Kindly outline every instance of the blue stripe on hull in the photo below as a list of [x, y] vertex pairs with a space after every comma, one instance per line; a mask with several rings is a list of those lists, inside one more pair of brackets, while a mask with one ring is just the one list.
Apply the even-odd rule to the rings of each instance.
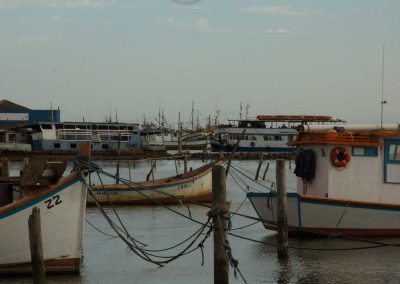
[[47, 199], [55, 194], [60, 192], [67, 188], [71, 185], [75, 183], [80, 180], [80, 177], [79, 177], [74, 178], [74, 179], [63, 184], [51, 191], [44, 195], [30, 201], [22, 205], [0, 214], [0, 219], [2, 219], [12, 215], [21, 211], [27, 208], [32, 207], [41, 202]]
[[[357, 202], [353, 203], [345, 200], [341, 201], [335, 201], [327, 199], [328, 200], [318, 200], [301, 198], [297, 193], [287, 193], [287, 198], [294, 198], [294, 197], [299, 199], [299, 203], [305, 203], [325, 205], [334, 206], [348, 207], [379, 210], [394, 211], [400, 211], [400, 205], [372, 204], [368, 202], [363, 203], [361, 202]], [[249, 192], [246, 197], [261, 197], [265, 198], [272, 197], [276, 197], [276, 192], [263, 193]]]

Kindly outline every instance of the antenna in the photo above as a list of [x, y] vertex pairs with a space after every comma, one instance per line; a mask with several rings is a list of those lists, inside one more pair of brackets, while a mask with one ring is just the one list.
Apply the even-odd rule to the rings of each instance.
[[384, 65], [385, 45], [383, 45], [383, 52], [382, 65], [382, 69], [381, 86], [381, 117], [380, 124], [381, 132], [383, 129], [383, 107], [387, 102], [388, 101], [384, 100]]

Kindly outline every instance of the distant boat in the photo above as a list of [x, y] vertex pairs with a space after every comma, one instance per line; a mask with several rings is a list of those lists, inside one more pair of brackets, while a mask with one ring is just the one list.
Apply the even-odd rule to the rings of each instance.
[[[145, 149], [154, 150], [179, 150], [179, 132], [178, 130], [162, 128], [151, 128], [149, 129], [145, 129], [140, 131], [141, 140], [141, 144]], [[209, 146], [209, 134], [201, 131], [196, 131], [182, 130], [181, 133], [181, 148], [185, 150], [203, 150]]]
[[[83, 223], [86, 205], [86, 187], [81, 176], [76, 170], [61, 178], [66, 167], [66, 163], [32, 161], [23, 170], [20, 184], [20, 188], [24, 194], [22, 198], [0, 208], [0, 273], [19, 273], [31, 271], [31, 260], [28, 225], [28, 219], [34, 207], [38, 207], [40, 211], [43, 248], [43, 256], [46, 272], [79, 272], [82, 253], [82, 245]], [[81, 147], [80, 158], [87, 158], [90, 150], [90, 143], [86, 143]]]
[[293, 152], [296, 148], [287, 144], [294, 140], [297, 134], [296, 128], [300, 125], [319, 124], [345, 123], [345, 121], [329, 116], [295, 115], [260, 115], [255, 119], [229, 120], [230, 124], [218, 126], [215, 131], [211, 143], [211, 147], [214, 152], [231, 152], [238, 140], [239, 142], [236, 152], [273, 152], [271, 153]]
[[[138, 183], [132, 183], [128, 185], [122, 184], [114, 184], [96, 185], [92, 186], [93, 192], [95, 197], [100, 204], [110, 205], [110, 201], [114, 205], [121, 205], [125, 204], [138, 205], [157, 205], [158, 203], [169, 204], [178, 204], [185, 200], [189, 200], [199, 202], [211, 202], [212, 198], [212, 168], [215, 163], [209, 163], [209, 164], [176, 176]], [[93, 197], [88, 195], [88, 205], [95, 205]]]
[[[297, 192], [287, 193], [287, 222], [291, 229], [300, 233], [305, 233], [341, 234], [359, 236], [400, 236], [400, 124], [378, 126], [380, 125], [350, 125], [332, 128], [327, 126], [303, 127], [296, 141], [290, 144], [300, 147], [296, 158]], [[258, 215], [264, 222], [265, 228], [275, 230], [277, 218], [277, 193], [272, 191], [268, 193], [249, 192], [248, 196]]]
[[14, 130], [23, 133], [27, 136], [27, 140], [32, 144], [32, 151], [37, 152], [54, 152], [75, 153], [81, 144], [87, 141], [91, 141], [92, 152], [107, 153], [131, 153], [134, 146], [139, 146], [140, 142], [139, 129], [139, 125], [137, 124], [110, 122], [62, 122], [58, 123], [44, 122], [36, 123], [14, 127]]

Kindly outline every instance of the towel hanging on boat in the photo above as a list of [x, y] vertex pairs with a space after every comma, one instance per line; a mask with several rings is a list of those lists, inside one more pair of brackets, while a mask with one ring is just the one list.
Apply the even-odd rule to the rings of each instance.
[[312, 149], [309, 149], [305, 150], [300, 150], [297, 155], [295, 163], [296, 165], [294, 173], [296, 174], [296, 176], [300, 177], [310, 182], [315, 176], [315, 171], [316, 165], [315, 154], [313, 150]]

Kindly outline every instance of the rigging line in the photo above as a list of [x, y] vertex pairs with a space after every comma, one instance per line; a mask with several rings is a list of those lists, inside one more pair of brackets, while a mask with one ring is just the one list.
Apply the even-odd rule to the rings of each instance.
[[[141, 248], [141, 250], [148, 252], [158, 252], [167, 251], [175, 248], [178, 247], [188, 241], [202, 230], [202, 227], [199, 228], [199, 229], [183, 241], [173, 246], [163, 249], [154, 250], [146, 249]], [[206, 227], [208, 227], [207, 224], [209, 223], [209, 219], [204, 225], [206, 225]]]
[[[241, 180], [246, 187], [246, 190], [241, 189], [247, 193], [249, 189], [252, 189], [258, 192], [266, 192], [264, 191], [259, 189], [251, 186], [244, 181], [239, 175], [240, 174], [238, 174], [236, 169], [232, 168], [232, 174], [235, 174], [237, 178]], [[231, 175], [234, 180], [235, 181], [236, 181], [234, 177], [232, 176], [234, 175]], [[235, 182], [239, 185], [237, 186], [240, 186], [239, 183]]]
[[236, 176], [235, 178], [235, 175], [232, 170], [231, 172], [230, 170], [229, 174], [240, 189], [245, 193], [247, 193], [247, 190], [243, 188], [243, 186], [238, 182], [236, 178], [239, 178]]
[[118, 236], [114, 236], [110, 234], [106, 233], [98, 228], [93, 224], [86, 218], [85, 217], [85, 221], [92, 227], [97, 231], [109, 237], [114, 238], [119, 238]]
[[[351, 235], [339, 234], [341, 235], [337, 235], [337, 237], [348, 240], [360, 241], [379, 245], [386, 246], [400, 247], [400, 244], [396, 243], [387, 243], [379, 241], [376, 241], [358, 237], [350, 236]], [[323, 232], [324, 231], [312, 230], [288, 225], [289, 229], [306, 233], [310, 233], [316, 235], [325, 236], [329, 236], [329, 233]], [[235, 213], [235, 214], [244, 218], [245, 218], [266, 223], [274, 225], [277, 225], [277, 222], [265, 220], [260, 218], [242, 214], [240, 213]], [[234, 214], [233, 212], [230, 213]]]
[[[118, 214], [109, 197], [108, 191], [106, 195], [106, 196], [111, 206], [111, 207], [119, 222], [123, 228], [128, 238], [130, 238], [134, 243], [137, 242], [141, 244], [142, 245], [147, 246], [144, 243], [134, 239], [129, 233]], [[104, 188], [104, 184], [99, 173], [97, 171], [97, 175], [100, 181], [102, 187]]]
[[123, 242], [125, 242], [130, 249], [137, 255], [142, 259], [160, 266], [162, 266], [162, 264], [158, 263], [142, 252], [140, 254], [137, 250], [137, 248], [136, 244], [131, 244], [120, 232], [118, 227], [110, 218], [101, 206], [96, 198], [93, 193], [91, 187], [87, 182], [81, 171], [81, 179], [82, 181], [86, 186], [88, 190], [88, 193], [92, 196], [94, 200], [96, 205], [109, 224], [110, 226]]
[[[253, 182], [258, 184], [262, 187], [264, 187], [268, 189], [268, 190], [275, 191], [274, 189], [270, 188], [269, 188], [261, 183], [257, 181], [256, 182], [253, 178], [238, 170], [239, 174], [240, 173], [249, 179]], [[234, 166], [237, 167], [250, 174], [252, 173], [245, 169], [243, 169], [243, 168], [239, 166]], [[288, 186], [286, 186], [287, 189], [296, 190], [296, 188]], [[275, 182], [270, 180], [265, 180], [267, 181], [271, 183], [271, 184], [275, 184]], [[234, 167], [233, 165], [232, 167]]]
[[[365, 246], [361, 247], [345, 248], [314, 248], [306, 247], [288, 246], [289, 249], [303, 250], [310, 251], [351, 251], [358, 250], [371, 249], [383, 247], [388, 246], [385, 244], [376, 244], [378, 245]], [[238, 235], [228, 232], [229, 235], [237, 238], [267, 245], [278, 247], [283, 246], [276, 243], [268, 242], [257, 240], [251, 238]]]
[[[172, 260], [176, 259], [178, 255], [184, 255], [188, 254], [188, 251], [187, 250], [199, 239], [203, 232], [204, 232], [205, 228], [209, 227], [209, 225], [208, 225], [210, 220], [208, 220], [199, 230], [187, 240], [185, 242], [189, 240], [193, 237], [192, 236], [197, 235], [191, 243], [177, 255], [171, 256], [165, 256], [155, 255], [147, 252], [149, 250], [141, 249], [139, 250], [146, 252], [147, 255], [154, 256], [152, 257], [163, 259], [168, 259], [165, 264], [172, 261]], [[196, 249], [190, 250], [193, 251], [198, 248], [194, 248]]]
[[330, 234], [328, 237], [328, 239], [334, 236], [335, 236], [336, 230], [337, 232], [338, 226], [339, 226], [347, 211], [347, 210], [349, 207], [351, 203], [350, 199], [347, 203], [346, 207], [344, 208], [343, 212], [336, 225], [334, 229]]
[[243, 227], [232, 228], [227, 231], [241, 230], [245, 228], [250, 227], [256, 224], [260, 223], [260, 221], [256, 221], [256, 222], [251, 223], [247, 225], [241, 226]]
[[237, 167], [233, 165], [230, 166], [235, 169], [239, 173], [247, 178], [253, 182], [264, 188], [268, 189], [268, 190], [272, 191], [275, 189], [270, 188], [263, 184], [259, 182], [254, 180], [253, 178], [249, 176], [237, 169]]

